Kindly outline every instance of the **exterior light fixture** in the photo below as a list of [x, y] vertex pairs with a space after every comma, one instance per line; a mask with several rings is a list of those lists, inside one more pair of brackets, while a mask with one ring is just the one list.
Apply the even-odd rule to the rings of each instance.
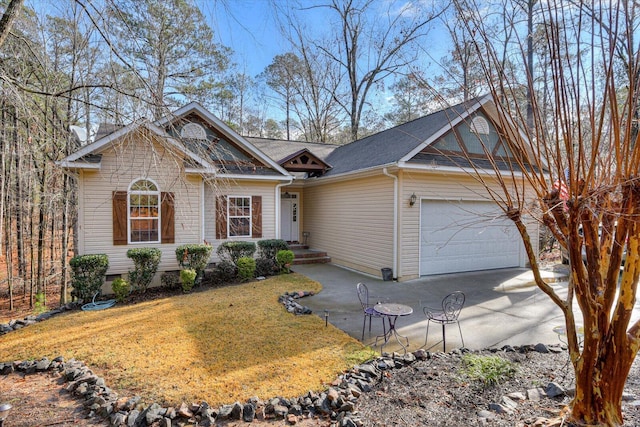
[[412, 194], [409, 199], [409, 206], [412, 207], [414, 206], [417, 200], [417, 197], [415, 193], [412, 193]]
[[8, 403], [2, 403], [4, 404], [0, 404], [0, 427], [1, 427], [8, 416], [10, 411], [11, 411], [12, 407], [13, 406]]

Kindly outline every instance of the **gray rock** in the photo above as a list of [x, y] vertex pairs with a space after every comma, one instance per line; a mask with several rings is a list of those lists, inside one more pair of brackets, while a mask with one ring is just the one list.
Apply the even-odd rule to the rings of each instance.
[[140, 415], [140, 411], [133, 409], [135, 410], [130, 411], [128, 416], [127, 419], [127, 426], [130, 427], [134, 427], [136, 426], [137, 420]]
[[522, 401], [526, 400], [526, 396], [523, 393], [519, 392], [513, 392], [506, 395], [511, 399], [518, 401]]
[[549, 353], [549, 349], [548, 348], [545, 344], [539, 343], [535, 345], [534, 349], [536, 352], [545, 354]]
[[487, 410], [479, 410], [477, 414], [479, 418], [494, 419], [495, 417], [495, 413], [492, 412]]
[[230, 418], [234, 420], [239, 420], [242, 418], [243, 410], [243, 405], [242, 405], [238, 402], [237, 402], [232, 405], [231, 415], [230, 413]]
[[219, 408], [218, 412], [218, 416], [217, 418], [221, 420], [227, 420], [231, 419], [231, 415], [234, 407], [234, 405], [224, 405]]
[[506, 396], [503, 396], [501, 399], [501, 404], [506, 407], [512, 410], [514, 410], [516, 409], [518, 405], [515, 401], [510, 398]]
[[564, 388], [560, 385], [554, 382], [550, 382], [545, 389], [545, 392], [548, 397], [553, 398], [559, 396], [564, 396], [565, 392]]
[[622, 397], [622, 401], [626, 402], [630, 401], [634, 401], [635, 400], [635, 396], [632, 394], [627, 392], [623, 392]]
[[242, 420], [246, 422], [252, 422], [254, 419], [256, 414], [255, 411], [255, 407], [251, 404], [248, 403], [243, 406], [242, 411]]
[[126, 413], [121, 412], [117, 412], [110, 415], [110, 426], [117, 427], [126, 425], [126, 421], [127, 417]]
[[289, 410], [286, 406], [277, 404], [279, 405], [273, 405], [273, 413], [277, 419], [284, 419], [288, 413]]
[[489, 403], [489, 409], [499, 414], [509, 414], [513, 413], [513, 409], [510, 408], [502, 404], [495, 403], [491, 403], [490, 405]]
[[538, 401], [545, 397], [546, 396], [545, 392], [542, 388], [538, 387], [539, 388], [535, 388], [527, 390], [527, 398], [532, 401]]
[[148, 407], [147, 407], [143, 413], [145, 421], [146, 421], [147, 425], [150, 425], [156, 421], [160, 420], [163, 417], [166, 410], [158, 404], [154, 402]]

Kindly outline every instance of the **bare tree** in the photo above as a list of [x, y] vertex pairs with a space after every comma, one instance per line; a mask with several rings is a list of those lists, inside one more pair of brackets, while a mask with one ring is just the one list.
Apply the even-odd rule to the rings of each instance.
[[[470, 14], [464, 24], [488, 50], [479, 58], [496, 108], [491, 117], [501, 129], [519, 128], [519, 132], [505, 132], [502, 136], [511, 153], [507, 160], [513, 165], [511, 172], [494, 174], [490, 178], [479, 169], [473, 174], [484, 184], [494, 200], [516, 224], [525, 246], [537, 285], [564, 312], [570, 357], [575, 372], [576, 392], [570, 406], [570, 421], [577, 425], [622, 426], [621, 400], [625, 382], [640, 345], [640, 321], [631, 318], [640, 276], [640, 147], [637, 129], [638, 94], [640, 89], [640, 51], [633, 38], [639, 21], [636, 2], [570, 3], [552, 0], [539, 3], [540, 40], [549, 54], [547, 66], [550, 70], [547, 91], [536, 91], [531, 68], [530, 27], [515, 30], [516, 40], [508, 50], [513, 66], [521, 69], [511, 80], [503, 73], [501, 53], [493, 47], [486, 17], [480, 13]], [[530, 227], [531, 218], [549, 228], [569, 256], [570, 276], [566, 298], [542, 280], [532, 240], [536, 229]], [[484, 10], [472, 0], [456, 0], [455, 7], [465, 11]], [[528, 102], [523, 102], [522, 87], [530, 88]], [[584, 328], [583, 342], [579, 338], [579, 324]], [[515, 1], [505, 9], [518, 7], [521, 2]], [[512, 179], [520, 176], [522, 180], [514, 186]], [[497, 179], [500, 189], [494, 188]]]
[[117, 34], [117, 49], [127, 62], [128, 68], [132, 69], [142, 79], [140, 83], [147, 91], [145, 98], [152, 107], [154, 118], [158, 119], [167, 113], [166, 106], [170, 101], [175, 104], [175, 97], [184, 97], [200, 101], [211, 94], [216, 82], [216, 76], [220, 75], [227, 67], [228, 49], [215, 43], [212, 30], [206, 23], [201, 12], [191, 0], [174, 0], [162, 2], [150, 1], [111, 0], [109, 10], [111, 30]]
[[[436, 18], [443, 10], [435, 8], [429, 12], [394, 2], [382, 3], [371, 0], [333, 0], [324, 4], [309, 7], [301, 6], [297, 9], [302, 12], [309, 11], [328, 11], [328, 18], [335, 32], [328, 36], [314, 37], [308, 29], [302, 25], [303, 19], [289, 10], [285, 11], [288, 28], [295, 28], [298, 40], [306, 40], [306, 49], [312, 43], [339, 71], [342, 85], [333, 92], [333, 96], [347, 115], [352, 139], [357, 139], [359, 127], [373, 89], [386, 78], [401, 71], [408, 71], [407, 67], [415, 61], [416, 43], [424, 39], [430, 22]], [[300, 49], [303, 45], [292, 43]], [[332, 91], [330, 87], [321, 89]], [[299, 57], [304, 56], [297, 51]]]

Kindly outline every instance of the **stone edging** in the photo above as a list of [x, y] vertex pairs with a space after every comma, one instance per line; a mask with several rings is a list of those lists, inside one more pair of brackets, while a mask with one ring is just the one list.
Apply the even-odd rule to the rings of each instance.
[[52, 317], [65, 312], [75, 310], [81, 306], [77, 303], [68, 303], [58, 308], [36, 315], [31, 315], [27, 316], [23, 319], [18, 319], [10, 320], [8, 323], [0, 324], [0, 336], [5, 334], [39, 322], [50, 319]]
[[[333, 427], [359, 427], [363, 425], [354, 408], [361, 394], [371, 391], [374, 384], [378, 383], [385, 371], [407, 367], [419, 360], [425, 360], [435, 357], [451, 357], [471, 352], [467, 349], [455, 350], [449, 353], [432, 353], [420, 349], [404, 355], [386, 353], [379, 357], [356, 366], [347, 372], [338, 376], [324, 392], [309, 392], [297, 398], [288, 399], [277, 397], [264, 401], [257, 397], [250, 398], [246, 403], [236, 403], [213, 408], [205, 402], [188, 405], [184, 403], [178, 408], [161, 406], [155, 402], [143, 407], [140, 397], [121, 398], [106, 385], [104, 380], [93, 373], [83, 362], [72, 359], [65, 362], [61, 356], [51, 361], [45, 358], [38, 361], [20, 361], [0, 363], [0, 374], [7, 375], [16, 372], [27, 375], [42, 372], [48, 372], [62, 377], [65, 382], [63, 389], [78, 397], [87, 410], [87, 418], [98, 417], [109, 420], [109, 426], [126, 426], [130, 427], [156, 425], [167, 427], [184, 423], [195, 423], [199, 426], [214, 426], [216, 422], [227, 420], [242, 420], [249, 423], [255, 419], [267, 420], [282, 419], [293, 425], [304, 418], [321, 418], [330, 420]], [[536, 351], [543, 353], [562, 350], [539, 344], [535, 346], [505, 347], [489, 351], [520, 352]], [[491, 411], [498, 412], [509, 409], [497, 404]], [[557, 390], [558, 385], [550, 384], [547, 388]], [[540, 394], [545, 394], [547, 390], [539, 389]]]
[[[0, 375], [6, 375], [16, 372], [27, 375], [42, 372], [48, 372], [62, 377], [66, 383], [63, 388], [79, 398], [87, 411], [87, 418], [97, 417], [109, 420], [109, 426], [145, 427], [153, 424], [165, 427], [185, 423], [195, 423], [199, 426], [214, 426], [216, 422], [227, 420], [241, 420], [248, 422], [258, 419], [282, 419], [293, 425], [303, 418], [317, 418], [330, 419], [333, 427], [359, 427], [363, 425], [354, 409], [360, 394], [371, 391], [372, 385], [378, 382], [385, 371], [409, 366], [418, 360], [425, 360], [435, 357], [446, 357], [471, 352], [467, 349], [454, 350], [448, 354], [442, 353], [431, 353], [419, 348], [414, 352], [403, 355], [386, 353], [377, 358], [356, 366], [347, 372], [337, 377], [325, 391], [319, 393], [311, 391], [297, 398], [289, 399], [277, 397], [264, 401], [257, 397], [250, 398], [245, 404], [238, 402], [212, 409], [206, 402], [188, 405], [184, 403], [178, 408], [161, 406], [155, 402], [145, 407], [141, 403], [141, 397], [121, 398], [106, 385], [104, 379], [97, 376], [83, 362], [72, 359], [65, 362], [61, 356], [50, 361], [46, 358], [36, 361], [17, 361], [0, 364]], [[77, 308], [77, 304], [73, 303], [37, 316], [29, 316], [22, 320], [14, 320], [7, 324], [0, 325], [0, 335], [48, 319], [57, 314]], [[288, 312], [296, 314], [311, 314], [312, 310], [299, 304], [296, 300], [314, 294], [306, 291], [285, 292], [279, 299]], [[561, 350], [556, 347], [539, 344], [535, 346], [505, 347], [488, 351], [521, 352], [536, 351], [542, 353]], [[495, 412], [510, 410], [502, 404], [497, 404], [490, 409]], [[558, 385], [550, 384], [547, 388], [557, 390]], [[487, 411], [486, 417], [491, 418], [492, 413]], [[546, 390], [538, 390], [542, 395]]]

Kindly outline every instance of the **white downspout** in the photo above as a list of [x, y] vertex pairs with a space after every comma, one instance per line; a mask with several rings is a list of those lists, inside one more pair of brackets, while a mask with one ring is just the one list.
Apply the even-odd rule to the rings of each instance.
[[281, 239], [281, 229], [280, 231], [281, 223], [280, 219], [281, 213], [280, 211], [281, 207], [280, 189], [284, 186], [287, 186], [292, 184], [294, 177], [290, 177], [288, 182], [284, 182], [276, 185], [275, 190], [275, 239]]
[[393, 216], [393, 271], [394, 279], [397, 279], [399, 271], [398, 270], [398, 190], [398, 177], [395, 175], [389, 173], [386, 167], [383, 170], [383, 174], [393, 179], [394, 179]]

